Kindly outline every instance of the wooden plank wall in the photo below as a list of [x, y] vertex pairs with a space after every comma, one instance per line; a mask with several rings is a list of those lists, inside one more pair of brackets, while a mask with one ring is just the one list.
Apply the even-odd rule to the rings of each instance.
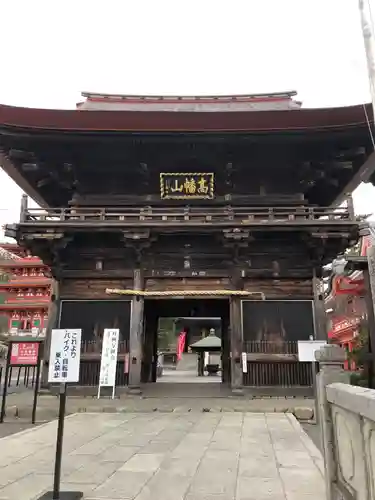
[[312, 279], [295, 279], [265, 280], [253, 280], [245, 280], [244, 287], [245, 290], [253, 292], [263, 292], [266, 299], [312, 299], [313, 297]]
[[161, 291], [174, 290], [178, 291], [185, 290], [214, 290], [229, 289], [229, 278], [213, 278], [209, 279], [201, 278], [180, 278], [168, 279], [162, 278], [164, 279], [146, 279], [146, 291]]
[[[60, 299], [108, 299], [115, 300], [124, 298], [123, 296], [109, 295], [105, 293], [106, 288], [132, 289], [133, 283], [131, 279], [98, 278], [94, 279], [84, 279], [64, 278], [60, 284]], [[266, 299], [313, 299], [312, 280], [306, 279], [300, 280], [296, 279], [268, 280], [264, 279], [252, 280], [244, 280], [244, 290], [255, 292], [264, 292]], [[230, 278], [150, 278], [146, 280], [145, 288], [147, 291], [192, 290], [218, 290], [231, 288]]]
[[63, 279], [60, 284], [60, 299], [66, 299], [107, 300], [124, 300], [125, 296], [121, 295], [109, 295], [105, 293], [106, 288], [120, 288], [118, 289], [132, 288], [133, 283], [131, 279], [126, 280], [114, 279]]

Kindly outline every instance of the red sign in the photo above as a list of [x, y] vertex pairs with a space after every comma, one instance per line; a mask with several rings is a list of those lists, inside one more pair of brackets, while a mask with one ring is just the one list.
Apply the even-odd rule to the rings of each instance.
[[38, 363], [39, 342], [14, 342], [12, 344], [10, 362], [11, 365], [37, 365]]

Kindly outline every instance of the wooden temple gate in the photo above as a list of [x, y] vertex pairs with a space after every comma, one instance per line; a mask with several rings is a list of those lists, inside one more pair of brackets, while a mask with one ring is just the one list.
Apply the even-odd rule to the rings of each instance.
[[[241, 104], [241, 111], [231, 113], [218, 97], [207, 97], [208, 112], [199, 111], [199, 98], [187, 99], [197, 105], [183, 112], [185, 98], [177, 98], [175, 111], [148, 111], [149, 98], [141, 98], [142, 110], [100, 111], [37, 110], [0, 106], [0, 157], [3, 167], [42, 208], [31, 209], [23, 198], [19, 224], [9, 224], [5, 232], [49, 265], [56, 284], [50, 309], [48, 331], [57, 326], [83, 329], [82, 385], [97, 384], [101, 333], [105, 327], [118, 327], [121, 333], [118, 384], [135, 388], [153, 378], [155, 323], [165, 304], [174, 311], [194, 300], [198, 307], [222, 317], [224, 326], [223, 349], [224, 380], [235, 391], [241, 391], [244, 385], [257, 388], [308, 388], [312, 385], [308, 367], [296, 360], [297, 340], [327, 339], [321, 268], [358, 239], [358, 222], [355, 217], [350, 192], [374, 173], [375, 160], [363, 106], [326, 110], [300, 109], [291, 92], [268, 96], [231, 96], [229, 102]], [[271, 110], [273, 102], [284, 102], [283, 110]], [[254, 111], [265, 99], [268, 109]], [[121, 294], [106, 294], [107, 289], [124, 290]], [[131, 107], [134, 100], [122, 96], [121, 100]], [[247, 371], [242, 365], [243, 353], [247, 354]], [[168, 99], [159, 97], [156, 101], [163, 107]], [[217, 303], [225, 312], [218, 312]]]
[[[264, 314], [257, 318], [257, 325], [253, 326], [255, 313], [250, 311], [250, 317], [245, 313], [249, 306], [255, 311], [271, 305], [271, 310], [264, 311], [266, 315], [275, 315], [275, 307], [286, 306], [286, 321], [290, 315], [290, 306], [295, 310], [292, 314], [299, 314], [307, 320], [295, 326], [305, 330], [304, 338], [314, 334], [314, 302], [312, 298], [312, 280], [271, 280], [243, 280], [240, 291], [231, 289], [231, 278], [169, 278], [145, 278], [140, 270], [134, 270], [134, 280], [90, 280], [67, 278], [60, 283], [60, 298], [59, 327], [77, 323], [68, 314], [83, 317], [91, 316], [88, 307], [99, 309], [103, 304], [130, 311], [126, 318], [128, 322], [128, 329], [117, 323], [125, 334], [120, 341], [118, 357], [117, 386], [125, 386], [154, 381], [156, 367], [151, 364], [155, 360], [154, 339], [158, 307], [162, 302], [167, 303], [171, 316], [185, 315], [187, 310], [181, 307], [187, 300], [218, 302], [219, 310], [215, 315], [220, 315], [220, 309], [225, 310], [225, 301], [228, 308], [228, 319], [223, 315], [225, 325], [223, 341], [223, 382], [238, 387], [247, 386], [261, 394], [276, 394], [287, 389], [293, 393], [311, 394], [312, 376], [310, 363], [299, 363], [297, 353], [298, 336], [294, 341], [283, 338], [274, 339], [272, 331], [264, 333], [260, 336], [253, 330], [264, 322]], [[80, 386], [97, 386], [100, 368], [101, 343], [99, 339], [82, 340], [82, 353]], [[139, 373], [131, 369], [131, 364], [139, 360]], [[247, 368], [243, 369], [242, 353], [247, 353]], [[155, 316], [145, 311], [145, 301], [147, 310], [151, 305]], [[302, 300], [285, 299], [285, 297], [295, 297], [297, 293]], [[295, 311], [299, 301], [303, 307], [301, 311]], [[68, 311], [75, 305], [77, 311]], [[283, 321], [282, 315], [276, 321]], [[236, 359], [231, 361], [236, 353]]]

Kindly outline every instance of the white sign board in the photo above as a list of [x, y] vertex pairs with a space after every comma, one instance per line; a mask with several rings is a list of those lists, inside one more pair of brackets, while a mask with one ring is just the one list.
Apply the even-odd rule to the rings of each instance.
[[114, 397], [117, 363], [117, 358], [119, 338], [119, 329], [104, 329], [103, 337], [102, 350], [99, 381], [98, 398], [100, 397], [100, 387], [113, 387], [112, 399]]
[[48, 383], [63, 383], [78, 382], [79, 380], [80, 357], [81, 349], [81, 329], [53, 329], [51, 333], [51, 340], [49, 362]]
[[247, 373], [247, 354], [246, 352], [242, 352], [242, 369], [243, 373]]
[[326, 341], [314, 340], [310, 340], [308, 341], [298, 341], [298, 357], [300, 362], [315, 362], [315, 352], [328, 343]]

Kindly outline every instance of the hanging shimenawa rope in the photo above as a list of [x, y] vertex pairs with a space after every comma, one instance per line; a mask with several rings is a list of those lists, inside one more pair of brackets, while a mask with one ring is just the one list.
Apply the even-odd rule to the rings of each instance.
[[182, 290], [170, 291], [172, 290], [164, 291], [149, 291], [126, 289], [106, 289], [106, 293], [109, 294], [128, 295], [150, 297], [152, 296], [156, 297], [169, 296], [173, 297], [174, 296], [180, 297], [181, 296], [237, 296], [252, 297], [255, 299], [262, 300], [266, 299], [263, 292], [252, 292], [241, 290]]

